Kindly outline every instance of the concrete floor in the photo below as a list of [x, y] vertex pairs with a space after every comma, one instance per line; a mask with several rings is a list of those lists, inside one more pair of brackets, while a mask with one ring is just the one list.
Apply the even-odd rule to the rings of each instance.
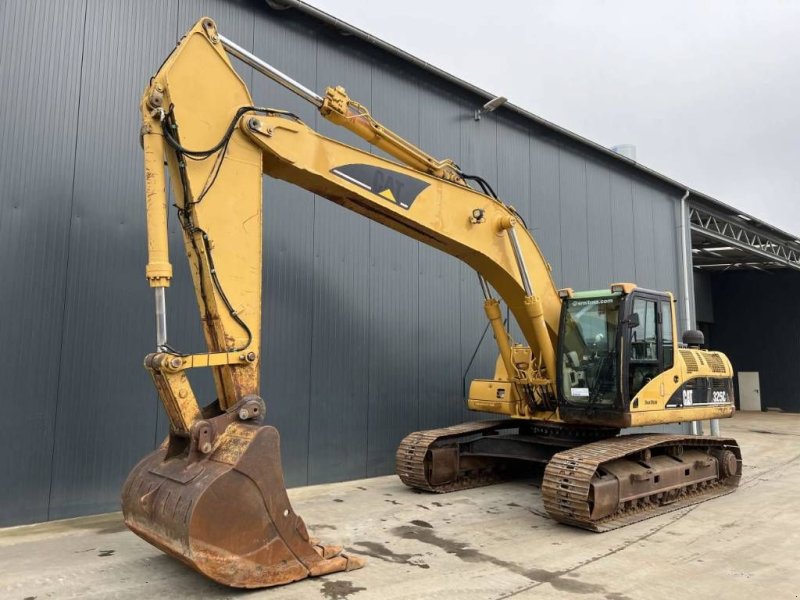
[[340, 543], [369, 559], [364, 569], [254, 592], [241, 592], [218, 586], [127, 532], [117, 514], [0, 530], [0, 598], [18, 600], [53, 598], [223, 598], [359, 600], [401, 598], [569, 598], [613, 600], [675, 598], [797, 598], [800, 593], [800, 415], [741, 413], [722, 423], [722, 434], [736, 437], [744, 451], [744, 477], [736, 493], [604, 534], [593, 534], [554, 523], [545, 515], [537, 481], [523, 481], [443, 495], [414, 493], [393, 476], [289, 490], [294, 507], [305, 519], [314, 534], [326, 541]]

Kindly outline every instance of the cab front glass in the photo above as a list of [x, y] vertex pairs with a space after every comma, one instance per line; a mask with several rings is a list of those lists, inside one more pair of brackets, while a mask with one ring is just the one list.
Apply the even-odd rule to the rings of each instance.
[[559, 360], [559, 387], [562, 403], [569, 406], [582, 407], [612, 408], [618, 406], [619, 392], [619, 336], [618, 327], [623, 297], [619, 294], [597, 297], [581, 297], [565, 299], [561, 314]]

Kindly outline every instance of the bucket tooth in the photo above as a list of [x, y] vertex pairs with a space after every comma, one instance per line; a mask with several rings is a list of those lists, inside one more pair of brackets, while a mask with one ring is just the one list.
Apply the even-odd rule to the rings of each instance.
[[132, 471], [123, 487], [122, 506], [126, 525], [137, 535], [217, 582], [233, 587], [252, 588], [280, 585], [313, 576], [360, 568], [365, 563], [362, 559], [344, 554], [340, 546], [324, 545], [310, 539], [304, 521], [293, 511], [286, 492], [281, 465], [279, 435], [274, 427], [236, 423], [226, 429], [213, 453], [206, 457], [196, 458], [189, 453], [168, 459], [166, 446], [145, 457]]
[[310, 538], [310, 542], [314, 547], [318, 554], [324, 558], [332, 558], [339, 555], [343, 552], [343, 547], [338, 545], [325, 545], [315, 538]]

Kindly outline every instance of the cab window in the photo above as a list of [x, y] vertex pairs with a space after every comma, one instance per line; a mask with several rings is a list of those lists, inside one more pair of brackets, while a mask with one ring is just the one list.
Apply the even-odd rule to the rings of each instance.
[[674, 345], [671, 307], [670, 302], [666, 301], [660, 302], [661, 312], [662, 345], [663, 351], [663, 370], [673, 367], [674, 357]]
[[638, 317], [638, 325], [630, 329], [630, 348], [629, 379], [628, 383], [631, 396], [635, 395], [661, 371], [658, 353], [658, 318], [657, 313], [659, 307], [656, 301], [638, 297], [634, 298], [633, 311]]
[[657, 348], [657, 329], [656, 302], [639, 298], [635, 298], [633, 312], [638, 314], [639, 324], [631, 330], [631, 339], [632, 360], [647, 361], [658, 361]]

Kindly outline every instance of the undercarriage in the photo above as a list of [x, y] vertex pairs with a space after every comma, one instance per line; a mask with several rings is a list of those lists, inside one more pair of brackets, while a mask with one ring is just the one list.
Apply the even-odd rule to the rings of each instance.
[[415, 432], [404, 438], [397, 451], [397, 474], [407, 486], [432, 492], [442, 493], [488, 485], [531, 473], [525, 466], [534, 463], [545, 465], [541, 488], [545, 509], [555, 521], [598, 532], [607, 531], [732, 492], [738, 485], [741, 475], [741, 452], [735, 441], [729, 438], [658, 434], [617, 435], [620, 430], [512, 420], [467, 422], [451, 427]]

